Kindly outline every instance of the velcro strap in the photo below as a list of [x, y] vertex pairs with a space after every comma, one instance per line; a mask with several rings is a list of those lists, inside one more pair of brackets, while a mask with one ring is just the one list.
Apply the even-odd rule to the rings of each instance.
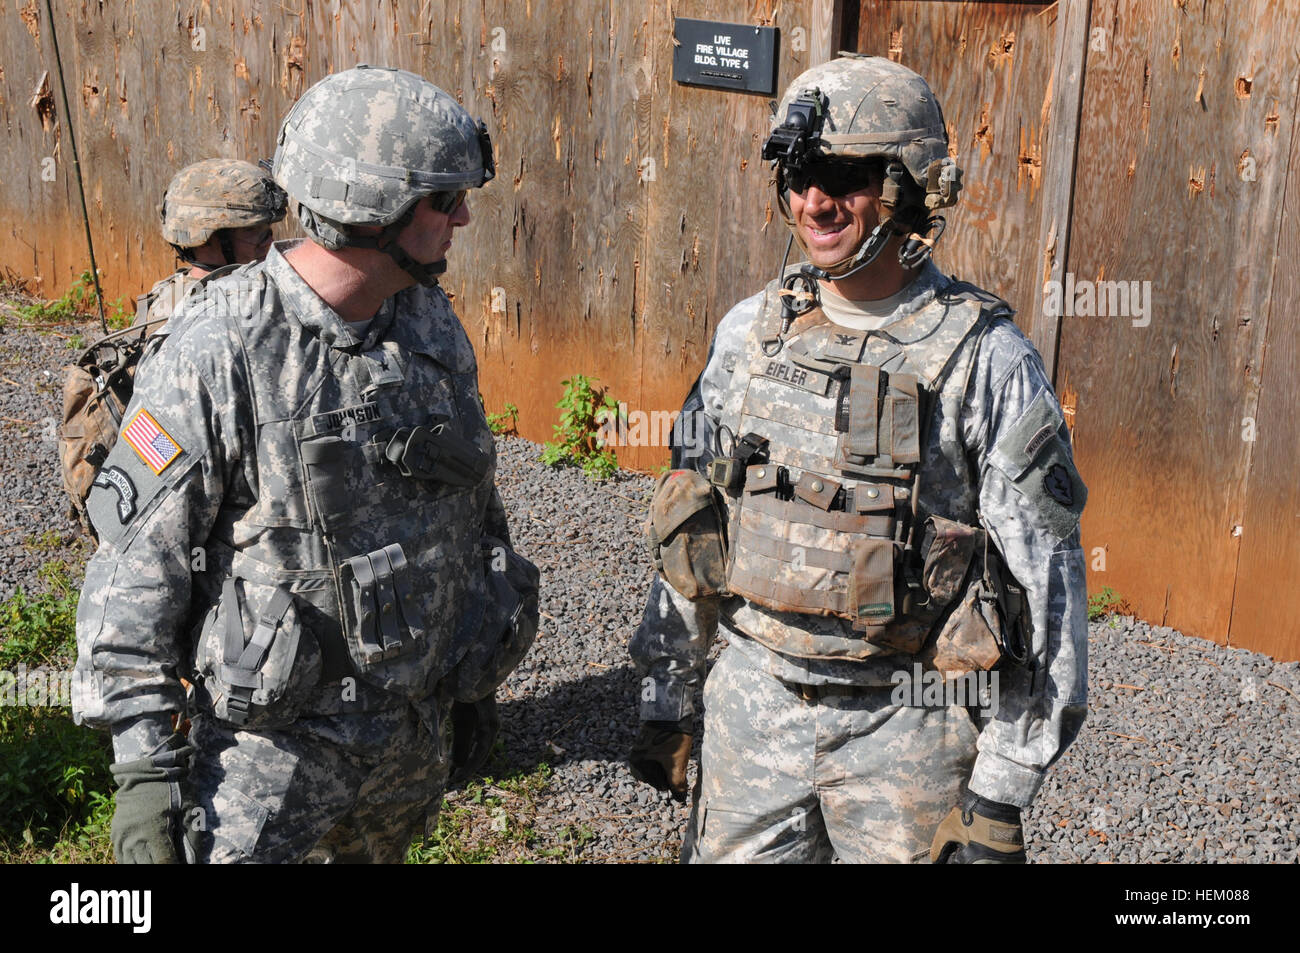
[[397, 608], [406, 627], [413, 639], [421, 639], [424, 633], [419, 621], [421, 617], [415, 602], [415, 597], [410, 585], [408, 563], [400, 544], [393, 543], [383, 547], [393, 571], [393, 587], [397, 600]]
[[808, 546], [798, 546], [786, 540], [766, 536], [748, 527], [745, 538], [745, 548], [747, 552], [753, 553], [786, 563], [802, 562], [806, 567], [847, 574], [852, 570], [852, 558], [848, 553], [819, 549]]
[[393, 570], [386, 550], [379, 550], [366, 555], [376, 579], [375, 598], [378, 609], [378, 625], [384, 651], [386, 656], [397, 655], [401, 650], [401, 635], [397, 620], [398, 612], [393, 584]]
[[837, 511], [826, 512], [797, 500], [783, 501], [770, 494], [751, 495], [747, 493], [744, 498], [744, 508], [793, 523], [802, 523], [820, 528], [890, 539], [893, 535], [895, 524], [893, 515], [866, 515]]
[[888, 451], [895, 464], [919, 463], [920, 459], [919, 432], [919, 409], [917, 379], [913, 374], [893, 374], [888, 377], [887, 402], [890, 442]]
[[845, 443], [848, 453], [868, 459], [878, 454], [878, 436], [880, 368], [868, 365], [856, 364], [851, 367], [848, 431]]
[[260, 668], [280, 624], [292, 603], [292, 596], [286, 589], [277, 587], [254, 631], [253, 636], [239, 657], [236, 667], [250, 672]]

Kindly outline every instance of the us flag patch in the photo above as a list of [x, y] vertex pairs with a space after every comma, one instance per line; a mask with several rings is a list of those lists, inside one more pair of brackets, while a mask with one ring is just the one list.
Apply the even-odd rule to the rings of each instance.
[[146, 410], [141, 409], [122, 431], [122, 437], [156, 474], [160, 474], [184, 451], [160, 426]]

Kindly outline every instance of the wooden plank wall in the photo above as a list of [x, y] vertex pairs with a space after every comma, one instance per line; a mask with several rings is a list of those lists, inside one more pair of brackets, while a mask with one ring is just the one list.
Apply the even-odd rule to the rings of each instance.
[[[1143, 328], [1124, 316], [1061, 318], [1059, 390], [1075, 403], [1074, 434], [1082, 472], [1091, 489], [1083, 526], [1085, 548], [1104, 557], [1105, 570], [1092, 572], [1091, 589], [1110, 584], [1145, 618], [1221, 642], [1296, 658], [1295, 581], [1300, 551], [1294, 543], [1296, 450], [1294, 346], [1297, 289], [1286, 250], [1295, 248], [1296, 226], [1283, 215], [1300, 65], [1295, 45], [1300, 11], [1265, 2], [1150, 5], [1139, 0], [1094, 0], [1068, 265], [1075, 278], [1151, 282], [1151, 323]], [[1258, 438], [1250, 441], [1245, 418], [1255, 418]], [[1241, 612], [1233, 623], [1234, 590]]]
[[939, 98], [949, 132], [950, 151], [964, 170], [964, 186], [958, 207], [945, 213], [949, 226], [934, 255], [941, 268], [1006, 298], [1017, 310], [1020, 327], [1032, 335], [1039, 266], [1038, 234], [1043, 195], [1041, 181], [1049, 115], [1050, 79], [1057, 30], [1056, 5], [972, 2], [905, 2], [901, 0], [862, 0], [858, 20], [857, 51], [891, 58], [926, 76]]
[[[368, 61], [418, 70], [486, 118], [498, 150], [499, 178], [472, 199], [473, 224], [458, 239], [446, 281], [479, 352], [488, 409], [518, 403], [525, 436], [547, 439], [564, 375], [596, 375], [632, 409], [672, 411], [703, 363], [710, 335], [726, 309], [772, 275], [786, 241], [758, 154], [769, 120], [766, 98], [680, 87], [671, 81], [673, 15], [782, 27], [779, 87], [841, 46], [891, 56], [928, 76], [938, 93], [968, 186], [937, 255], [941, 265], [1010, 299], [1039, 343], [1053, 339], [1051, 327], [1034, 328], [1045, 260], [1082, 280], [1150, 281], [1151, 324], [1135, 328], [1130, 317], [1061, 317], [1057, 382], [1091, 495], [1083, 529], [1094, 591], [1111, 584], [1143, 618], [1286, 658], [1300, 658], [1300, 548], [1295, 543], [1300, 500], [1293, 462], [1300, 448], [1295, 399], [1300, 210], [1287, 173], [1300, 165], [1294, 117], [1300, 88], [1299, 11], [1262, 1], [1149, 4], [1136, 0], [1091, 0], [1086, 52], [1059, 48], [1059, 4], [863, 0], [845, 11], [837, 0], [652, 0], [634, 7], [592, 0], [444, 0], [416, 5], [305, 0], [161, 0], [151, 3], [55, 3], [98, 250], [110, 295], [140, 292], [173, 264], [157, 236], [154, 206], [174, 170], [207, 155], [269, 156], [279, 120], [302, 90], [329, 71]], [[0, 265], [44, 278], [46, 294], [58, 294], [86, 264], [66, 141], [60, 142], [50, 33], [38, 0], [11, 0], [0, 8], [0, 113], [8, 133], [0, 149]], [[1084, 60], [1082, 116], [1053, 115], [1052, 65], [1065, 55], [1072, 69]], [[1075, 162], [1069, 243], [1046, 258], [1045, 181], [1067, 196]], [[625, 466], [655, 467], [665, 456], [656, 447], [621, 451]], [[57, 159], [53, 182], [41, 178], [46, 157]], [[1087, 0], [1067, 0], [1071, 17], [1088, 10]]]
[[[415, 70], [453, 93], [488, 124], [498, 151], [499, 178], [470, 200], [474, 222], [458, 237], [445, 282], [478, 349], [488, 409], [515, 402], [525, 436], [549, 439], [562, 378], [575, 372], [596, 376], [633, 409], [675, 411], [704, 361], [711, 333], [726, 310], [776, 273], [786, 236], [779, 220], [771, 221], [767, 171], [757, 159], [768, 125], [768, 98], [680, 87], [671, 78], [673, 15], [781, 27], [779, 85], [830, 54], [839, 20], [834, 0], [661, 0], [633, 5], [595, 0], [441, 0], [420, 4], [326, 0], [178, 0], [106, 4], [60, 1], [55, 7], [100, 265], [109, 295], [138, 294], [174, 265], [158, 236], [154, 209], [171, 174], [188, 162], [214, 155], [254, 158], [271, 155], [280, 119], [304, 89], [327, 73], [367, 61]], [[0, 206], [0, 261], [20, 274], [42, 276], [45, 294], [56, 295], [87, 265], [70, 158], [58, 151], [57, 109], [47, 129], [29, 100], [45, 69], [54, 98], [59, 92], [44, 7], [35, 0], [12, 0], [0, 8], [0, 111], [10, 135], [0, 149], [0, 173], [10, 185]], [[650, 467], [666, 460], [664, 448], [621, 450], [624, 465]], [[58, 157], [56, 181], [40, 181], [43, 157]]]

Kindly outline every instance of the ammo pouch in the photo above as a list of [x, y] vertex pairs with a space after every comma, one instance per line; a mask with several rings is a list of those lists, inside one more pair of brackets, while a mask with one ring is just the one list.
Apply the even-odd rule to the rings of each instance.
[[218, 604], [208, 613], [200, 633], [195, 666], [203, 689], [217, 718], [243, 728], [272, 727], [291, 723], [296, 715], [295, 707], [320, 682], [321, 656], [315, 637], [304, 629], [299, 608], [287, 585], [264, 584], [233, 576], [224, 582]]
[[660, 477], [651, 502], [649, 516], [644, 528], [651, 558], [657, 570], [669, 585], [687, 599], [694, 600], [726, 594], [727, 547], [723, 518], [716, 490], [703, 475], [693, 470], [675, 470]]
[[484, 537], [480, 543], [487, 589], [486, 602], [468, 607], [455, 641], [459, 644], [468, 639], [469, 644], [456, 666], [442, 683], [442, 687], [456, 702], [473, 703], [490, 696], [519, 663], [536, 638], [539, 621], [539, 593], [540, 573], [534, 564], [494, 537]]
[[343, 603], [343, 626], [350, 654], [361, 669], [420, 648], [424, 635], [411, 588], [407, 561], [400, 544], [394, 543], [372, 552], [343, 560], [340, 569]]

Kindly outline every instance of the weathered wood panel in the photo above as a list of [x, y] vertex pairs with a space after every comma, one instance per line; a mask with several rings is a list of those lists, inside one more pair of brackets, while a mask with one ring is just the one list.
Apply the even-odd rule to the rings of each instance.
[[[1300, 10], [1263, 2], [1150, 5], [1133, 0], [1094, 0], [1091, 29], [1105, 50], [1089, 49], [1068, 269], [1078, 279], [1150, 282], [1150, 324], [1136, 327], [1129, 316], [1062, 316], [1058, 388], [1073, 410], [1076, 452], [1091, 494], [1084, 520], [1084, 546], [1105, 556], [1105, 571], [1091, 574], [1091, 588], [1113, 585], [1143, 617], [1222, 642], [1227, 634], [1246, 511], [1246, 481], [1253, 444], [1242, 439], [1242, 418], [1255, 415], [1264, 332], [1293, 124]], [[1293, 298], [1274, 300], [1274, 313], [1294, 314]], [[1265, 644], [1259, 633], [1242, 641], [1254, 649]]]
[[[785, 236], [779, 222], [767, 225], [768, 195], [758, 153], [769, 115], [766, 98], [679, 87], [671, 79], [673, 15], [783, 27], [779, 83], [829, 54], [838, 18], [839, 0], [655, 2], [641, 5], [543, 0], [447, 0], [419, 5], [301, 0], [292, 5], [260, 0], [176, 0], [146, 4], [56, 4], [100, 265], [109, 295], [137, 294], [174, 266], [170, 251], [159, 241], [154, 208], [175, 169], [207, 156], [269, 157], [280, 120], [304, 89], [330, 71], [368, 62], [416, 70], [453, 93], [488, 122], [498, 151], [499, 177], [470, 201], [474, 222], [458, 236], [445, 282], [478, 348], [488, 409], [516, 402], [524, 435], [549, 438], [562, 378], [576, 372], [595, 376], [632, 409], [674, 411], [703, 362], [712, 331], [727, 308], [773, 274]], [[11, 135], [0, 153], [0, 173], [16, 186], [0, 205], [0, 261], [22, 273], [43, 275], [48, 294], [65, 288], [86, 262], [70, 166], [60, 159], [55, 182], [40, 183], [40, 158], [56, 150], [57, 129], [43, 129], [29, 92], [53, 61], [41, 7], [23, 0], [0, 9], [0, 107]], [[624, 464], [652, 467], [667, 458], [663, 447], [620, 451]]]
[[[1296, 383], [1300, 378], [1300, 346], [1296, 305], [1300, 300], [1300, 275], [1294, 263], [1300, 259], [1300, 196], [1297, 192], [1296, 171], [1300, 169], [1300, 139], [1294, 119], [1300, 98], [1296, 73], [1278, 70], [1276, 89], [1279, 99], [1286, 107], [1264, 113], [1264, 125], [1240, 143], [1241, 174], [1251, 173], [1246, 154], [1254, 159], [1256, 175], [1264, 152], [1257, 143], [1267, 139], [1269, 162], [1286, 165], [1290, 178], [1281, 207], [1280, 229], [1275, 250], [1264, 235], [1258, 247], [1260, 269], [1272, 264], [1272, 286], [1265, 314], [1239, 314], [1238, 322], [1268, 320], [1262, 335], [1264, 348], [1252, 357], [1252, 380], [1259, 394], [1254, 413], [1247, 402], [1240, 419], [1242, 437], [1253, 438], [1239, 559], [1233, 597], [1229, 644], [1265, 652], [1280, 659], [1300, 659], [1300, 485], [1295, 464], [1300, 453], [1300, 427]], [[1249, 93], [1249, 98], [1268, 94], [1268, 88], [1260, 88], [1256, 69], [1233, 92]]]
[[1039, 227], [1043, 194], [1041, 184], [1044, 145], [1048, 140], [1050, 77], [1056, 46], [1056, 5], [971, 2], [901, 2], [897, 0], [864, 0], [859, 9], [857, 51], [886, 56], [924, 75], [940, 99], [949, 133], [950, 150], [965, 172], [960, 204], [944, 213], [949, 225], [934, 254], [940, 267], [1006, 298], [1017, 309], [1020, 327], [1032, 334], [1040, 268]]

